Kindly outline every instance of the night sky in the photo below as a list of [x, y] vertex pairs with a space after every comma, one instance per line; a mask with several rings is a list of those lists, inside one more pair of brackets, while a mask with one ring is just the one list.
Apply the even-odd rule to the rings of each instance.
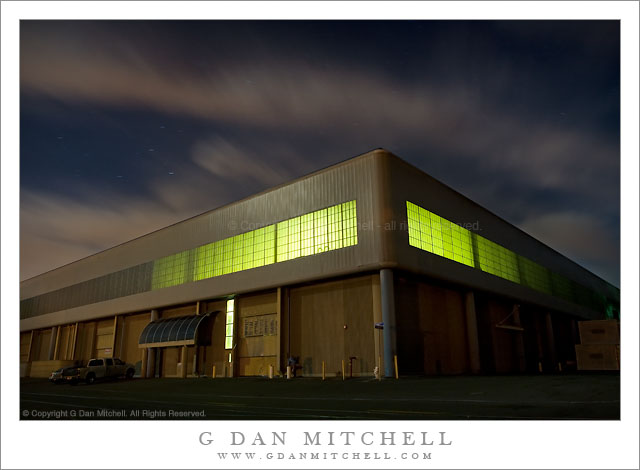
[[613, 21], [125, 21], [21, 21], [20, 205], [20, 279], [25, 279], [160, 228], [378, 147], [386, 148], [614, 284], [619, 286], [620, 248], [620, 71], [619, 22]]

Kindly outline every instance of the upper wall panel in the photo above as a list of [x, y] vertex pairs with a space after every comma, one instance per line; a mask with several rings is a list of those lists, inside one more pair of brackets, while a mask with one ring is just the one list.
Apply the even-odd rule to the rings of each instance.
[[[21, 283], [20, 299], [26, 299], [155, 261], [168, 256], [247, 233], [259, 228], [275, 224], [350, 201], [356, 201], [358, 224], [371, 222], [380, 211], [374, 206], [379, 205], [379, 199], [371, 196], [382, 191], [377, 187], [380, 161], [379, 152], [374, 151], [243, 200], [206, 213], [144, 236], [25, 281]], [[354, 249], [343, 250], [342, 256], [332, 256], [329, 264], [322, 260], [317, 260], [318, 268], [307, 274], [329, 273], [333, 270], [341, 271], [348, 267], [372, 264], [378, 260], [382, 243], [377, 230], [358, 230], [357, 244]], [[291, 260], [289, 270], [303, 277], [308, 273], [299, 273]], [[307, 271], [309, 262], [304, 264]], [[266, 266], [258, 269], [270, 269]]]

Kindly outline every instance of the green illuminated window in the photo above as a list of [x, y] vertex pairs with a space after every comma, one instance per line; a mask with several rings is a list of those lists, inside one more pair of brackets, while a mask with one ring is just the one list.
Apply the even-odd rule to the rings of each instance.
[[188, 267], [191, 256], [190, 250], [161, 258], [154, 262], [154, 268], [152, 280], [152, 289], [156, 289], [178, 285], [188, 281], [187, 277], [189, 273]]
[[225, 349], [233, 349], [233, 339], [234, 317], [234, 299], [229, 299], [227, 303], [226, 321], [225, 322], [226, 326], [225, 331]]
[[357, 232], [356, 201], [354, 200], [306, 214], [271, 225], [191, 249], [153, 261], [152, 282], [152, 289], [159, 289], [264, 266], [275, 263], [317, 254], [357, 244]]
[[276, 227], [277, 239], [276, 249], [277, 253], [277, 262], [281, 262], [337, 249], [357, 244], [357, 234], [356, 201], [351, 201], [277, 223]]
[[433, 213], [407, 201], [408, 232], [410, 245], [429, 252], [476, 268], [488, 273], [529, 287], [533, 289], [585, 305], [595, 305], [592, 298], [593, 291], [578, 284], [496, 243], [469, 231]]
[[195, 249], [196, 255], [194, 278], [194, 280], [199, 280], [208, 278], [214, 276], [213, 263], [215, 250], [214, 243], [209, 243], [209, 244], [201, 246]]
[[498, 276], [516, 283], [520, 283], [520, 279], [517, 256], [514, 252], [503, 247], [481, 236], [474, 234], [476, 239], [479, 268], [483, 271]]
[[568, 301], [574, 301], [573, 286], [571, 281], [563, 276], [551, 271], [550, 270], [550, 275], [551, 289], [554, 294], [555, 295], [564, 299]]
[[407, 201], [409, 240], [410, 245], [466, 265], [475, 267], [473, 252], [472, 233], [468, 230], [461, 227], [435, 214]]
[[522, 284], [539, 291], [551, 294], [552, 293], [550, 279], [550, 271], [546, 268], [522, 256], [518, 256], [520, 263], [520, 271]]

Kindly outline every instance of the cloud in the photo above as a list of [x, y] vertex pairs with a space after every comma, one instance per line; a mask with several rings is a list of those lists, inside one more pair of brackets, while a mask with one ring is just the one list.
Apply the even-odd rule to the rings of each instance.
[[[173, 176], [156, 177], [142, 182], [144, 189], [136, 197], [98, 188], [75, 188], [83, 197], [72, 197], [36, 190], [22, 190], [20, 213], [20, 249], [21, 281], [93, 254], [250, 195], [256, 187], [264, 189], [296, 176], [276, 157], [266, 159], [275, 163], [269, 167], [249, 149], [216, 136], [195, 143], [191, 156]], [[293, 150], [281, 144], [269, 151], [285, 158]]]
[[194, 145], [193, 160], [197, 165], [223, 180], [237, 181], [242, 180], [252, 180], [260, 184], [268, 186], [275, 186], [293, 177], [287, 170], [273, 166], [273, 162], [250, 153], [225, 139], [215, 136], [207, 140], [198, 142]]
[[174, 211], [162, 204], [146, 199], [126, 199], [116, 194], [95, 193], [86, 195], [84, 199], [72, 199], [48, 193], [26, 191], [22, 191], [20, 213], [20, 278], [23, 280], [82, 258], [176, 222], [194, 214], [187, 211]]
[[588, 269], [617, 284], [620, 277], [618, 260], [620, 255], [619, 240], [615, 238], [606, 224], [593, 215], [570, 211], [564, 212], [549, 213], [527, 219], [518, 226], [535, 238], [552, 247], [569, 258], [578, 262]]
[[[461, 162], [481, 160], [487, 169], [506, 173], [528, 184], [542, 188], [589, 191], [594, 177], [615, 177], [618, 168], [610, 162], [618, 158], [619, 150], [616, 144], [594, 134], [561, 126], [510, 108], [509, 104], [495, 105], [474, 90], [459, 83], [448, 85], [420, 82], [404, 85], [381, 70], [377, 72], [339, 65], [329, 69], [297, 60], [277, 58], [250, 61], [219, 63], [212, 59], [212, 65], [203, 69], [179, 63], [170, 67], [146, 50], [143, 43], [124, 39], [105, 41], [102, 35], [88, 36], [85, 42], [59, 31], [27, 34], [22, 41], [21, 82], [24, 92], [37, 92], [61, 99], [100, 103], [121, 107], [139, 106], [166, 113], [183, 114], [202, 119], [270, 131], [314, 134], [319, 129], [328, 130], [330, 139], [344, 141], [365, 140], [374, 148], [382, 141], [429, 143], [433, 148], [457, 155]], [[238, 159], [232, 166], [223, 155], [237, 152], [227, 140], [198, 143], [196, 163], [218, 175], [238, 170], [246, 175], [255, 170], [265, 182], [281, 181], [279, 172], [251, 156]], [[508, 81], [508, 70], [501, 69], [502, 80]]]

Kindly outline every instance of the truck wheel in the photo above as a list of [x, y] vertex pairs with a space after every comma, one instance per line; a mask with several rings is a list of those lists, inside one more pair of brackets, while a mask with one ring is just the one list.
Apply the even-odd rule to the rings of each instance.
[[86, 379], [85, 379], [87, 384], [93, 384], [95, 381], [95, 374], [91, 373], [87, 375]]
[[126, 379], [132, 379], [134, 375], [135, 372], [134, 369], [128, 369], [125, 375]]

